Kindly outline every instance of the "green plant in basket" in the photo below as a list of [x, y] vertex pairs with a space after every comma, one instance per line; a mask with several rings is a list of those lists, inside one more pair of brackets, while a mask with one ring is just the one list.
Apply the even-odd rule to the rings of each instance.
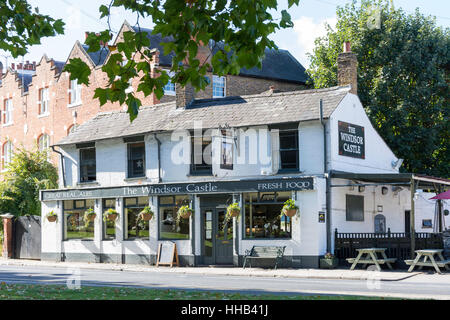
[[139, 219], [142, 220], [147, 221], [151, 220], [154, 214], [154, 213], [149, 206], [146, 206], [139, 214]]
[[223, 228], [225, 229], [225, 228], [232, 219], [234, 217], [238, 217], [241, 209], [238, 203], [231, 203], [227, 208], [227, 212], [226, 214]]
[[57, 215], [53, 210], [51, 211], [48, 213], [47, 213], [46, 217], [49, 222], [55, 222], [57, 219]]
[[182, 218], [183, 219], [188, 219], [194, 212], [194, 210], [187, 205], [183, 205], [185, 206], [181, 206], [177, 212], [176, 222], [177, 224], [178, 225]]
[[88, 227], [90, 222], [94, 221], [96, 217], [96, 214], [93, 208], [89, 208], [89, 209], [85, 211], [84, 216], [85, 225], [86, 229]]
[[281, 211], [280, 217], [282, 217], [284, 215], [288, 217], [292, 217], [297, 214], [299, 208], [296, 205], [294, 200], [293, 199], [289, 199], [285, 201]]
[[118, 213], [115, 209], [111, 208], [110, 208], [104, 212], [103, 216], [103, 220], [104, 222], [111, 221], [116, 221], [118, 217]]

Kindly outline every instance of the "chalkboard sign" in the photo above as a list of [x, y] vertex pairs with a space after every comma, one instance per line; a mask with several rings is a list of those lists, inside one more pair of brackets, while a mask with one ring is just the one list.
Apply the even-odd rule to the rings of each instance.
[[163, 265], [169, 265], [172, 267], [174, 263], [178, 266], [179, 266], [178, 254], [177, 251], [176, 244], [173, 242], [169, 241], [165, 241], [165, 242], [160, 243], [158, 249], [157, 262], [156, 266]]

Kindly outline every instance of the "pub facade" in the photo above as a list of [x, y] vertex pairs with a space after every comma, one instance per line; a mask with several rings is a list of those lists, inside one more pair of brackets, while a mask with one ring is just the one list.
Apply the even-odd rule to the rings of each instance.
[[[285, 246], [283, 266], [288, 267], [318, 267], [320, 257], [333, 249], [332, 230], [372, 229], [379, 227], [370, 203], [375, 207], [382, 206], [390, 210], [384, 213], [384, 226], [397, 225], [397, 214], [407, 209], [408, 201], [377, 195], [378, 187], [361, 191], [347, 188], [331, 188], [333, 184], [350, 182], [342, 177], [333, 178], [331, 172], [379, 174], [398, 174], [398, 160], [372, 126], [357, 96], [346, 87], [288, 92], [269, 91], [258, 95], [166, 103], [140, 109], [138, 118], [130, 123], [127, 112], [111, 112], [99, 114], [54, 145], [60, 152], [60, 189], [41, 191], [42, 211], [42, 260], [155, 264], [159, 244], [165, 241], [175, 242], [181, 265], [242, 265], [244, 254], [255, 245]], [[298, 214], [290, 218], [281, 214], [282, 205], [291, 198], [298, 207]], [[241, 209], [239, 216], [227, 222], [226, 209], [231, 203], [237, 203]], [[177, 219], [177, 211], [184, 204], [195, 210], [189, 219]], [[153, 212], [153, 218], [147, 222], [138, 218], [141, 211], [148, 205]], [[108, 209], [115, 209], [119, 216], [114, 222], [103, 218]], [[87, 222], [82, 218], [89, 208], [97, 213], [94, 221]], [[50, 211], [58, 216], [57, 222], [50, 222], [45, 218]], [[399, 197], [407, 197], [408, 190], [398, 191]]]

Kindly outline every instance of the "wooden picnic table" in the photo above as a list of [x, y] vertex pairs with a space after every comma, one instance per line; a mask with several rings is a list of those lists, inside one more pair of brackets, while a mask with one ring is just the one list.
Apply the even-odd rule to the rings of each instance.
[[[408, 272], [412, 272], [415, 266], [419, 266], [419, 271], [425, 266], [434, 267], [437, 273], [441, 274], [440, 267], [444, 267], [447, 271], [450, 270], [448, 264], [450, 264], [450, 259], [445, 260], [442, 254], [443, 249], [428, 249], [426, 250], [416, 250], [416, 258], [413, 260], [405, 260], [405, 264], [410, 265]], [[439, 260], [435, 260], [434, 256], [438, 256]]]
[[[373, 264], [377, 267], [378, 271], [381, 271], [381, 264], [385, 264], [392, 270], [391, 262], [392, 263], [396, 262], [396, 258], [388, 258], [385, 253], [386, 248], [365, 248], [361, 249], [355, 249], [359, 252], [356, 258], [351, 258], [345, 259], [350, 263], [352, 263], [350, 270], [354, 270], [357, 264], [363, 264], [363, 268], [366, 268], [367, 264]], [[381, 254], [382, 258], [377, 257], [377, 254]], [[361, 257], [365, 254], [366, 256], [363, 258]]]

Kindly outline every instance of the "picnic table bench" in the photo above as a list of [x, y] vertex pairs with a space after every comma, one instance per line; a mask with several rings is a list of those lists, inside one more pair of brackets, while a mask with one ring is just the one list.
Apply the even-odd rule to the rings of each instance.
[[[442, 256], [443, 249], [429, 249], [425, 250], [416, 250], [416, 258], [413, 260], [405, 260], [405, 264], [410, 265], [408, 272], [412, 272], [415, 266], [419, 266], [419, 271], [425, 266], [430, 267], [434, 267], [437, 272], [441, 274], [440, 268], [445, 268], [446, 270], [450, 270], [448, 264], [450, 264], [450, 259], [444, 259], [443, 254]], [[434, 256], [437, 255], [440, 260], [435, 261]], [[421, 262], [421, 257], [423, 259]]]
[[[347, 258], [346, 260], [350, 263], [352, 263], [350, 270], [354, 270], [357, 264], [363, 264], [363, 269], [369, 264], [373, 264], [377, 267], [378, 271], [381, 271], [381, 264], [385, 264], [392, 270], [391, 262], [392, 263], [396, 262], [396, 258], [388, 258], [385, 253], [386, 248], [365, 248], [361, 249], [355, 249], [359, 252], [356, 258]], [[378, 258], [377, 255], [378, 253], [381, 254], [382, 258]], [[365, 254], [366, 255], [363, 259], [362, 256]]]
[[274, 268], [277, 269], [277, 265], [282, 259], [284, 254], [285, 246], [253, 246], [251, 250], [246, 250], [243, 267], [245, 269], [248, 260], [251, 268], [251, 260], [258, 259], [273, 259], [275, 263]]

